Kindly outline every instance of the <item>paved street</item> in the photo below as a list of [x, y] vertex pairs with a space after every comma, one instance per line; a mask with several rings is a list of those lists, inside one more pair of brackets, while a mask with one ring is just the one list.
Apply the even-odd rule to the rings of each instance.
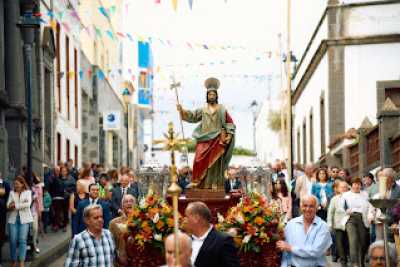
[[[25, 266], [29, 267], [38, 266], [42, 267], [47, 266], [62, 266], [61, 262], [63, 261], [59, 256], [66, 252], [68, 243], [69, 242], [70, 232], [65, 233], [60, 231], [56, 233], [50, 232], [40, 237], [39, 247], [41, 251], [40, 253], [36, 255], [34, 262], [28, 262]], [[11, 267], [9, 249], [9, 243], [6, 243], [3, 247], [4, 264], [2, 265], [5, 267]], [[46, 265], [56, 259], [57, 259], [53, 264]]]
[[52, 267], [63, 267], [64, 265], [65, 260], [66, 258], [66, 254], [63, 255], [63, 256], [59, 258], [55, 261], [49, 265], [47, 266]]

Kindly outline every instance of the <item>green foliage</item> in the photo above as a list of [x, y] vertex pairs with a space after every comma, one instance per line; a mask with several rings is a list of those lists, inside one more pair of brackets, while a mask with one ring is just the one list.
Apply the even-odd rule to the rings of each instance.
[[[235, 147], [233, 151], [233, 155], [250, 156], [254, 156], [255, 154], [252, 150], [241, 147]], [[194, 153], [195, 151], [195, 147], [196, 143], [195, 140], [191, 139], [189, 143], [187, 144], [187, 148], [189, 153]]]
[[271, 130], [275, 132], [279, 132], [281, 129], [281, 111], [279, 110], [275, 110], [277, 111], [271, 111], [268, 116], [268, 126]]

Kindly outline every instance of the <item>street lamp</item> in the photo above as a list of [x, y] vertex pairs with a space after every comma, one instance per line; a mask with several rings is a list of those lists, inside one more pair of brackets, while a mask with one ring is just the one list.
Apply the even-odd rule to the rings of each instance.
[[129, 105], [131, 101], [131, 94], [127, 87], [125, 88], [122, 93], [122, 97], [123, 103], [124, 103], [126, 108], [125, 117], [126, 132], [126, 136], [127, 160], [127, 166], [130, 167], [130, 158], [129, 139]]
[[250, 109], [252, 110], [253, 116], [253, 150], [255, 154], [257, 154], [256, 147], [256, 123], [258, 108], [258, 104], [256, 100], [253, 100], [250, 105]]
[[35, 29], [38, 29], [40, 26], [40, 20], [33, 12], [36, 5], [33, 1], [23, 1], [22, 6], [22, 10], [23, 14], [20, 18], [18, 25], [20, 27], [23, 40], [24, 44], [23, 46], [25, 81], [26, 96], [27, 116], [27, 178], [26, 176], [27, 181], [31, 186], [32, 182], [32, 116], [32, 49], [35, 38]]
[[[297, 63], [298, 61], [296, 57], [293, 53], [294, 52], [290, 51], [290, 71], [292, 74], [295, 73], [297, 67]], [[282, 61], [285, 63], [287, 63], [287, 55], [285, 54], [284, 53]], [[287, 66], [285, 68], [285, 72], [288, 73]], [[294, 75], [291, 75], [291, 79], [295, 78], [294, 77]]]

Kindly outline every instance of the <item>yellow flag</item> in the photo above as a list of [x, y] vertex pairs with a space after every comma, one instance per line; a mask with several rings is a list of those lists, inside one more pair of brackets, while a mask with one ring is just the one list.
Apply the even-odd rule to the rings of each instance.
[[51, 21], [50, 19], [50, 25], [54, 32], [55, 32], [57, 28], [57, 24], [56, 20], [52, 19]]
[[70, 79], [73, 79], [75, 74], [75, 72], [73, 71], [69, 71], [68, 75]]
[[172, 0], [172, 4], [175, 11], [177, 10], [177, 1], [179, 0]]

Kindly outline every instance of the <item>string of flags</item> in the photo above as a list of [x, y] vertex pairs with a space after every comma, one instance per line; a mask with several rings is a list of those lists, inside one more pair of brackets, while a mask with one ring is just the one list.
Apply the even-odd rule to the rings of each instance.
[[[90, 36], [98, 38], [109, 38], [114, 41], [127, 40], [131, 42], [135, 42], [142, 41], [140, 42], [158, 43], [164, 46], [174, 47], [175, 46], [181, 46], [186, 47], [192, 50], [199, 49], [212, 51], [213, 50], [223, 50], [227, 51], [232, 50], [254, 50], [266, 54], [267, 58], [271, 58], [274, 53], [272, 49], [258, 49], [242, 46], [244, 45], [230, 45], [212, 44], [204, 42], [176, 41], [162, 39], [150, 36], [144, 36], [140, 34], [135, 34], [130, 32], [116, 31], [110, 28], [108, 29], [101, 29], [95, 25], [85, 26], [76, 10], [68, 10], [69, 14], [73, 17], [78, 20], [83, 28]], [[64, 31], [71, 32], [71, 26], [68, 22], [63, 20], [67, 11], [67, 10], [55, 12], [50, 10], [47, 13], [48, 20], [42, 16], [40, 18], [41, 23], [46, 24], [56, 30], [57, 20], [60, 21]], [[115, 5], [108, 8], [102, 6], [97, 9], [102, 15], [108, 19], [111, 19], [111, 16], [115, 14], [116, 10], [116, 6]], [[193, 5], [193, 0], [189, 0], [190, 7]], [[155, 0], [157, 1], [161, 3], [161, 0]]]

